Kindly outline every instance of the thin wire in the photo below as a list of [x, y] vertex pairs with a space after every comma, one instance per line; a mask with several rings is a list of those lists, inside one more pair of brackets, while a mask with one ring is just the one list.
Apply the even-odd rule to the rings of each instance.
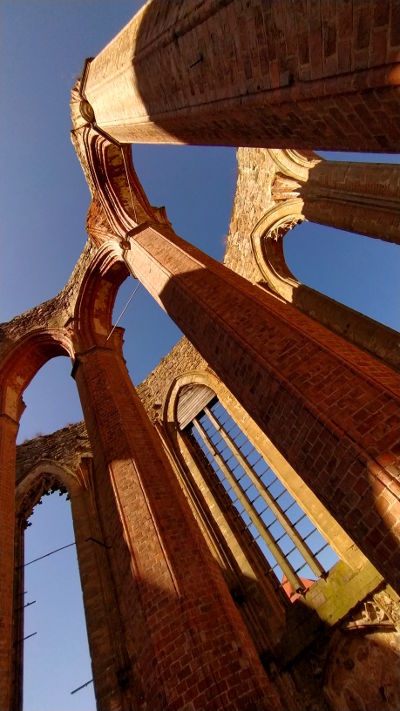
[[106, 343], [108, 341], [121, 319], [124, 314], [137, 291], [140, 285], [140, 283], [138, 283], [133, 290], [126, 304], [121, 313], [117, 319], [106, 339]]
[[43, 559], [55, 553], [70, 547], [75, 546], [76, 546], [76, 542], [72, 543], [64, 546], [53, 550], [48, 553], [30, 561], [19, 567], [25, 567], [33, 563]]
[[86, 687], [91, 683], [93, 683], [93, 679], [90, 679], [89, 681], [76, 688], [70, 692], [71, 695], [74, 694], [80, 690]]
[[138, 224], [136, 209], [134, 204], [133, 195], [131, 187], [127, 169], [126, 161], [122, 145], [121, 147], [121, 152], [123, 160], [125, 170], [126, 178], [130, 195], [131, 203], [133, 210], [136, 223]]
[[[75, 540], [74, 542], [53, 550], [20, 566], [17, 567], [20, 568], [25, 567], [35, 562], [36, 562], [67, 548], [78, 545]], [[100, 541], [92, 537], [88, 537], [90, 538], [85, 539], [85, 542], [92, 541], [106, 548], [112, 548], [101, 541]], [[34, 603], [31, 602], [24, 606], [25, 607]], [[26, 590], [25, 592], [20, 594], [26, 594]], [[17, 609], [22, 609], [21, 607]]]
[[17, 608], [15, 608], [15, 612], [20, 611], [36, 603], [36, 600], [29, 602], [24, 605]]

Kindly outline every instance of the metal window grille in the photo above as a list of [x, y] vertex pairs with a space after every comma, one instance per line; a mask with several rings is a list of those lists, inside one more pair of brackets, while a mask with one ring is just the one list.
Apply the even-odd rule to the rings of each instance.
[[326, 573], [337, 561], [338, 557], [296, 501], [287, 490], [266, 462], [222, 406], [218, 400], [214, 400], [199, 413], [186, 428], [206, 457], [253, 539], [260, 549], [285, 592], [292, 598], [309, 587], [318, 577], [324, 577]]

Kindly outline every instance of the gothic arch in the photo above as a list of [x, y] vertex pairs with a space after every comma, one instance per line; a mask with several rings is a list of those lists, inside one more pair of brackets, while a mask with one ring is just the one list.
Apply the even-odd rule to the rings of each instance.
[[193, 512], [212, 553], [220, 568], [233, 598], [239, 609], [260, 655], [270, 649], [272, 640], [276, 645], [284, 631], [286, 609], [288, 602], [278, 589], [262, 554], [242, 529], [242, 525], [223, 507], [214, 486], [210, 486], [206, 479], [187, 437], [180, 431], [178, 407], [180, 397], [185, 390], [190, 392], [197, 388], [203, 390], [205, 400], [212, 398], [218, 393], [223, 397], [220, 391], [224, 388], [217, 377], [211, 371], [191, 371], [183, 374], [174, 380], [164, 400], [164, 426], [167, 431], [166, 446], [172, 449], [177, 466], [178, 475]]
[[166, 425], [177, 425], [177, 410], [178, 402], [181, 391], [185, 386], [194, 385], [202, 385], [207, 387], [217, 393], [220, 383], [219, 379], [212, 372], [203, 370], [205, 371], [189, 371], [179, 376], [173, 380], [168, 390], [164, 400], [163, 411], [163, 418]]
[[[143, 222], [157, 222], [168, 224], [165, 208], [156, 208], [150, 204], [134, 169], [130, 144], [123, 144], [113, 140], [97, 126], [93, 113], [85, 95], [85, 83], [90, 62], [86, 62], [82, 78], [72, 90], [71, 101], [71, 111], [74, 128], [72, 132], [72, 139], [95, 204], [95, 212], [100, 212], [108, 227], [108, 235], [112, 234], [117, 240], [124, 239], [127, 232]], [[91, 223], [96, 222], [91, 214], [93, 202], [89, 211]], [[96, 224], [92, 225], [96, 232]]]
[[74, 472], [68, 467], [53, 460], [44, 458], [37, 462], [29, 472], [25, 474], [17, 484], [16, 489], [16, 514], [17, 518], [21, 516], [27, 519], [43, 494], [53, 487], [66, 490], [70, 496], [78, 493], [87, 487], [88, 483], [83, 477], [83, 472], [78, 470]]
[[124, 237], [126, 231], [135, 227], [139, 222], [154, 219], [153, 211], [140, 183], [133, 166], [130, 145], [116, 145], [92, 128], [87, 127], [84, 131], [83, 138], [91, 176], [95, 190], [99, 197], [113, 232], [120, 237]]
[[[163, 413], [164, 427], [160, 428], [165, 444], [177, 466], [178, 475], [195, 515], [215, 557], [222, 569], [231, 592], [235, 590], [234, 577], [230, 571], [237, 566], [240, 589], [249, 591], [250, 597], [240, 610], [251, 634], [259, 650], [262, 655], [263, 631], [268, 630], [269, 644], [279, 644], [282, 652], [288, 639], [293, 652], [293, 638], [290, 632], [290, 624], [296, 624], [297, 614], [301, 615], [304, 598], [296, 597], [286, 582], [284, 590], [298, 606], [292, 608], [289, 598], [281, 599], [282, 588], [278, 592], [265, 567], [265, 561], [257, 560], [258, 548], [252, 539], [250, 547], [245, 528], [237, 532], [232, 504], [223, 500], [218, 492], [221, 483], [220, 474], [214, 477], [212, 469], [203, 468], [193, 438], [184, 431], [191, 412], [196, 421], [203, 421], [196, 410], [208, 405], [202, 413], [204, 421], [209, 420], [213, 409], [211, 401], [214, 394], [245, 436], [271, 468], [283, 485], [317, 529], [336, 552], [341, 560], [331, 567], [327, 578], [323, 572], [320, 579], [316, 579], [305, 597], [306, 607], [321, 621], [330, 625], [358, 601], [356, 586], [351, 582], [359, 575], [373, 577], [376, 572], [316, 496], [312, 493], [286, 461], [215, 374], [209, 370], [185, 372], [173, 380], [164, 400]], [[330, 590], [337, 590], [342, 584], [346, 581], [349, 597], [340, 613], [335, 606], [320, 604], [317, 600], [330, 600]], [[270, 620], [272, 612], [263, 619], [265, 599], [273, 610], [274, 623]], [[229, 433], [231, 425], [225, 425], [223, 417], [216, 415], [221, 429]], [[179, 397], [185, 392], [187, 399], [184, 408], [179, 409]], [[260, 587], [255, 591], [246, 585], [254, 578]], [[211, 440], [218, 456], [222, 451], [216, 438]], [[210, 391], [195, 396], [196, 387]], [[373, 585], [382, 581], [378, 574]], [[243, 466], [237, 456], [231, 448], [237, 462]], [[302, 579], [306, 587], [311, 582]], [[221, 468], [218, 458], [215, 462]], [[231, 436], [236, 442], [236, 434]]]
[[267, 211], [255, 226], [251, 234], [252, 251], [260, 272], [261, 282], [265, 284], [275, 293], [289, 303], [330, 329], [396, 368], [400, 367], [400, 359], [398, 351], [398, 337], [395, 331], [300, 282], [292, 273], [286, 263], [283, 246], [283, 240], [288, 231], [300, 223], [307, 220], [304, 201], [301, 197], [286, 200]]
[[254, 228], [251, 234], [252, 250], [263, 279], [272, 290], [289, 302], [293, 303], [295, 291], [301, 284], [290, 271], [285, 260], [283, 248], [283, 237], [291, 229], [299, 223], [305, 220], [303, 212], [304, 201], [300, 199], [291, 199], [268, 210]]
[[74, 349], [69, 331], [65, 328], [58, 329], [54, 328], [41, 328], [30, 332], [25, 336], [20, 338], [10, 349], [5, 356], [0, 371], [1, 411], [18, 422], [24, 408], [22, 397], [23, 392], [35, 375], [46, 362], [57, 356], [69, 356], [73, 361], [74, 355]]
[[129, 274], [122, 257], [121, 249], [115, 241], [108, 241], [100, 247], [83, 278], [75, 309], [74, 321], [75, 325], [75, 336], [80, 348], [86, 348], [95, 344], [104, 345], [112, 327], [112, 315], [114, 303], [119, 287]]
[[[118, 641], [114, 639], [115, 635], [113, 616], [115, 612], [115, 595], [110, 576], [110, 559], [107, 546], [103, 544], [103, 535], [98, 513], [92, 477], [93, 460], [85, 444], [80, 451], [72, 452], [62, 450], [62, 456], [69, 457], [68, 463], [58, 461], [52, 458], [42, 458], [20, 476], [16, 489], [16, 510], [15, 553], [16, 573], [14, 583], [14, 640], [23, 638], [23, 612], [20, 603], [23, 586], [23, 535], [26, 521], [43, 494], [52, 489], [66, 490], [71, 501], [71, 509], [88, 638], [95, 686], [106, 687], [115, 703], [119, 702], [119, 691], [115, 684], [118, 667]], [[22, 710], [22, 647], [14, 644], [13, 708], [17, 711]]]
[[296, 501], [301, 501], [304, 511], [337, 553], [339, 557], [351, 567], [359, 567], [365, 562], [365, 558], [355, 546], [352, 541], [296, 472], [286, 460], [275, 445], [260, 428], [228, 389], [211, 370], [201, 370], [183, 373], [173, 380], [164, 399], [163, 410], [163, 420], [166, 431], [173, 436], [169, 437], [179, 458], [186, 456], [184, 441], [179, 431], [179, 425], [177, 419], [177, 410], [179, 398], [183, 388], [195, 385], [206, 387], [211, 390], [254, 447], [257, 449], [288, 491]]
[[[17, 642], [24, 638], [24, 612], [21, 600], [24, 588], [24, 532], [33, 509], [39, 502], [42, 496], [56, 490], [68, 494], [71, 499], [74, 528], [79, 531], [76, 520], [79, 516], [79, 510], [82, 506], [82, 497], [88, 485], [84, 480], [84, 469], [79, 469], [75, 472], [67, 466], [52, 459], [41, 458], [28, 471], [24, 471], [17, 482], [15, 493], [15, 541], [14, 545], [15, 559], [13, 630], [13, 654], [12, 707], [17, 711], [22, 711], [23, 665], [23, 646]], [[76, 540], [78, 555], [81, 559], [83, 539], [78, 533]], [[80, 573], [82, 589], [85, 596], [85, 584], [80, 565]]]
[[[19, 592], [18, 579], [22, 576], [14, 576], [13, 566], [7, 566], [7, 561], [20, 560], [23, 550], [21, 524], [16, 531], [15, 522], [15, 469], [16, 439], [20, 418], [24, 409], [24, 405], [22, 396], [25, 389], [40, 368], [51, 358], [62, 355], [74, 358], [74, 350], [68, 329], [64, 328], [38, 328], [30, 331], [15, 340], [5, 353], [0, 371], [0, 426], [1, 445], [0, 452], [0, 465], [3, 487], [0, 513], [2, 528], [2, 546], [1, 571], [3, 589], [7, 601], [2, 612], [2, 635], [0, 641], [3, 651], [9, 661], [16, 652], [16, 645], [12, 645], [12, 640], [21, 639], [21, 619], [13, 624], [13, 596]], [[7, 678], [7, 695], [12, 691], [15, 702], [13, 708], [20, 708], [20, 689], [19, 676], [22, 670], [22, 662], [17, 662], [10, 668], [10, 674]]]

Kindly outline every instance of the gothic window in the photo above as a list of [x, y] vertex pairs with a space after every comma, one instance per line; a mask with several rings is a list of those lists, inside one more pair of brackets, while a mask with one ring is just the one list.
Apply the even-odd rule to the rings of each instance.
[[316, 580], [321, 577], [337, 562], [338, 557], [296, 501], [284, 486], [262, 456], [249, 441], [215, 396], [190, 422], [185, 429], [195, 448], [200, 448], [211, 466], [217, 478], [243, 522], [253, 540], [258, 546], [286, 594], [293, 600]]

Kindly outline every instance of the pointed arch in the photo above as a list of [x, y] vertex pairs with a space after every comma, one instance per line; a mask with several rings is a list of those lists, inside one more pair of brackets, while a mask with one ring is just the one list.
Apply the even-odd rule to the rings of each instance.
[[18, 422], [24, 408], [22, 397], [23, 392], [35, 375], [46, 362], [57, 356], [66, 356], [74, 360], [74, 350], [70, 331], [66, 328], [39, 328], [31, 331], [17, 341], [8, 351], [4, 357], [0, 370], [0, 403], [1, 411]]
[[122, 283], [130, 274], [123, 260], [121, 248], [115, 241], [108, 241], [100, 247], [83, 278], [75, 309], [74, 321], [75, 325], [75, 336], [80, 349], [85, 349], [95, 344], [102, 345], [106, 340], [112, 326], [112, 316], [115, 299], [119, 288]]
[[54, 490], [58, 488], [62, 491], [66, 490], [70, 496], [78, 493], [82, 490], [87, 488], [88, 483], [83, 476], [83, 471], [79, 469], [75, 472], [65, 465], [51, 459], [42, 458], [38, 461], [29, 472], [25, 474], [17, 484], [16, 489], [16, 518], [22, 516], [26, 519], [30, 516], [33, 509], [40, 499], [42, 495], [46, 494], [49, 490]]
[[303, 213], [304, 201], [298, 198], [286, 200], [283, 204], [275, 206], [266, 212], [256, 225], [251, 234], [252, 250], [263, 279], [272, 290], [291, 304], [294, 300], [294, 294], [300, 283], [288, 268], [284, 255], [283, 246], [283, 237], [291, 229], [306, 219]]
[[[43, 455], [30, 466], [21, 468], [15, 492], [16, 506], [16, 573], [14, 581], [14, 640], [23, 637], [23, 610], [20, 603], [20, 594], [23, 589], [24, 553], [23, 539], [26, 522], [34, 507], [47, 492], [58, 490], [67, 492], [71, 502], [71, 509], [88, 638], [96, 694], [106, 687], [108, 696], [118, 707], [121, 702], [119, 688], [115, 681], [118, 673], [118, 643], [114, 638], [113, 616], [116, 608], [110, 570], [111, 563], [107, 546], [103, 544], [103, 533], [98, 513], [93, 481], [93, 461], [87, 442], [73, 452], [62, 450], [68, 443], [61, 444], [61, 454], [67, 458], [63, 462], [52, 456], [51, 452], [58, 451], [59, 445], [54, 449], [51, 445], [52, 440], [57, 440], [59, 433], [45, 437]], [[12, 708], [22, 711], [22, 646], [14, 644], [12, 648], [14, 656], [12, 685], [14, 702]]]
[[179, 434], [179, 423], [177, 418], [179, 398], [183, 390], [189, 386], [196, 386], [208, 388], [219, 401], [228, 414], [241, 430], [248, 440], [262, 456], [294, 499], [301, 501], [304, 512], [319, 529], [324, 536], [332, 545], [342, 560], [352, 567], [360, 567], [366, 560], [359, 550], [355, 548], [353, 542], [325, 508], [316, 496], [282, 455], [275, 445], [260, 428], [234, 396], [211, 370], [198, 370], [181, 374], [172, 381], [164, 399], [162, 412], [164, 425], [167, 431], [176, 435], [171, 437], [177, 449], [178, 456], [182, 456], [182, 438]]
[[398, 335], [390, 328], [315, 290], [299, 281], [289, 269], [284, 255], [283, 240], [287, 232], [303, 221], [307, 221], [307, 214], [304, 201], [300, 197], [286, 200], [268, 210], [254, 227], [251, 236], [252, 251], [259, 269], [261, 284], [265, 285], [280, 297], [325, 326], [395, 368], [400, 367], [400, 358], [398, 348]]

